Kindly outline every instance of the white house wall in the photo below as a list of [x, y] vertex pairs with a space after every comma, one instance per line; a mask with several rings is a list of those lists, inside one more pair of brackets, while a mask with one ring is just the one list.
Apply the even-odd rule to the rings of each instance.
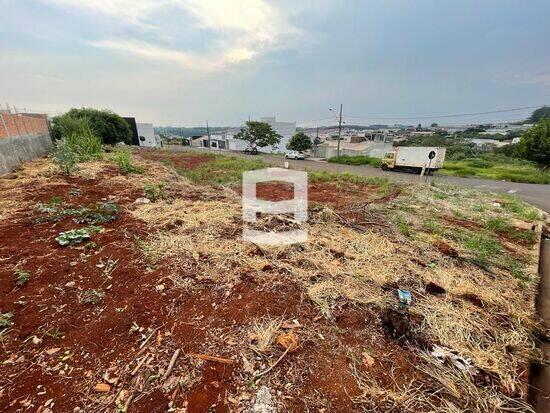
[[149, 123], [136, 123], [137, 131], [139, 139], [139, 145], [146, 147], [156, 147], [160, 146], [155, 137], [154, 131], [153, 124]]

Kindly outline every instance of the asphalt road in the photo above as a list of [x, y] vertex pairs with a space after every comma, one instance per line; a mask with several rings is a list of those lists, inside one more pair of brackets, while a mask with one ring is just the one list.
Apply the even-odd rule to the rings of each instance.
[[[426, 178], [408, 173], [387, 171], [369, 166], [359, 166], [328, 163], [324, 161], [306, 160], [287, 160], [279, 155], [260, 154], [256, 155], [247, 155], [239, 152], [219, 151], [223, 154], [250, 159], [261, 159], [274, 166], [284, 167], [285, 161], [289, 162], [289, 166], [293, 169], [315, 171], [348, 172], [363, 176], [371, 176], [386, 177], [394, 181], [414, 183], [424, 182]], [[550, 214], [550, 185], [520, 183], [474, 178], [466, 178], [450, 176], [440, 176], [436, 175], [427, 179], [459, 186], [474, 188], [485, 191], [505, 193], [514, 195]], [[171, 145], [163, 148], [167, 150], [184, 151], [195, 151], [204, 152], [208, 150]]]

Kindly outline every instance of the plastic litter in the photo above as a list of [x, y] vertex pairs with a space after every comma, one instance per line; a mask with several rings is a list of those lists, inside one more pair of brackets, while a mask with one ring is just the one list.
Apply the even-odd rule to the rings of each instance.
[[412, 303], [412, 296], [409, 290], [403, 290], [399, 289], [398, 292], [398, 300], [400, 305], [406, 307], [410, 307]]
[[470, 375], [470, 376], [474, 376], [478, 374], [478, 370], [473, 366], [471, 359], [462, 357], [455, 351], [451, 349], [441, 346], [435, 345], [431, 353], [431, 355], [443, 364], [447, 363]]

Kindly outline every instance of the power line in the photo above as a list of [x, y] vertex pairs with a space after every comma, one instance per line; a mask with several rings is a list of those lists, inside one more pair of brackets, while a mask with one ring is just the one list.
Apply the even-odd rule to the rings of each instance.
[[346, 118], [362, 119], [377, 120], [408, 120], [429, 119], [444, 118], [463, 117], [481, 115], [500, 113], [520, 111], [523, 110], [534, 109], [542, 107], [547, 105], [538, 105], [534, 106], [529, 106], [517, 108], [506, 109], [487, 111], [481, 112], [477, 112], [454, 114], [437, 115], [409, 116], [401, 116], [389, 117], [388, 115], [384, 115], [380, 117], [372, 116], [353, 116], [347, 115]]

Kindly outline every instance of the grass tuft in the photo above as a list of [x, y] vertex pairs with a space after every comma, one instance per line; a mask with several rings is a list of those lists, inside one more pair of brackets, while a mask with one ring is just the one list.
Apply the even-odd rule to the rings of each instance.
[[186, 169], [178, 168], [178, 173], [197, 183], [206, 184], [223, 184], [236, 183], [241, 181], [243, 172], [247, 171], [260, 169], [268, 167], [268, 164], [259, 159], [250, 160], [234, 157], [230, 157], [217, 155], [212, 161], [200, 165], [193, 169]]
[[382, 159], [378, 158], [366, 156], [350, 156], [344, 155], [342, 156], [329, 158], [327, 162], [334, 163], [350, 165], [370, 165], [374, 167], [379, 167], [382, 163]]

